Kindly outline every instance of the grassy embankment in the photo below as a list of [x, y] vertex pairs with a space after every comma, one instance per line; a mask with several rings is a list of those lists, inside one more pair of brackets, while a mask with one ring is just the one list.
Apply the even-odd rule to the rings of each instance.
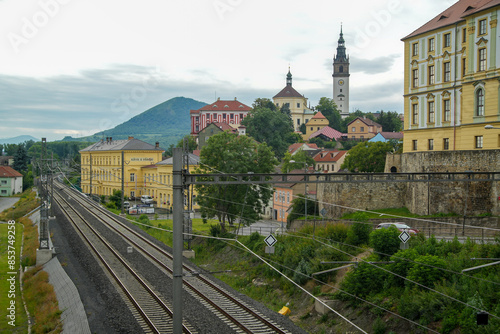
[[[14, 220], [16, 236], [14, 240], [11, 236], [16, 252], [14, 270], [10, 270], [8, 260], [8, 252], [9, 238], [8, 234], [9, 224], [0, 224], [0, 269], [0, 309], [6, 310], [11, 303], [15, 303], [15, 321], [5, 317], [0, 317], [0, 333], [28, 333], [28, 320], [25, 311], [19, 287], [19, 264], [24, 268], [34, 266], [36, 262], [36, 250], [38, 246], [38, 232], [37, 228], [30, 219], [24, 216], [39, 205], [39, 201], [35, 198], [36, 193], [29, 190], [22, 194], [20, 199], [15, 206], [0, 213], [0, 221]], [[36, 267], [24, 273], [23, 281], [24, 295], [28, 309], [35, 322], [32, 328], [32, 333], [61, 333], [60, 313], [55, 294], [52, 286], [48, 284], [48, 276], [46, 272], [41, 271], [41, 267]], [[10, 284], [7, 280], [11, 275], [11, 271], [15, 272], [15, 293], [9, 294]], [[24, 236], [23, 256], [20, 258], [22, 236]]]

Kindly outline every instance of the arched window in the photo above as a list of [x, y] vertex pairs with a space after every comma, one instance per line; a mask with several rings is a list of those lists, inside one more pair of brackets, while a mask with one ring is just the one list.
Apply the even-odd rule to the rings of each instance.
[[483, 88], [479, 88], [476, 92], [476, 116], [484, 116], [484, 92]]
[[339, 68], [339, 72], [342, 73], [343, 73], [343, 66], [340, 66]]

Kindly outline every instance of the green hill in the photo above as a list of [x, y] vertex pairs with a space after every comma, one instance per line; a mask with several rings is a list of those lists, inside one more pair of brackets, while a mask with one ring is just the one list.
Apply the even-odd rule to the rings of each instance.
[[114, 128], [97, 133], [91, 136], [79, 138], [66, 137], [62, 141], [73, 141], [73, 140], [94, 142], [106, 137], [113, 137], [113, 139], [125, 139], [131, 136], [149, 143], [153, 144], [158, 141], [163, 149], [167, 149], [172, 144], [176, 144], [181, 138], [190, 133], [190, 110], [196, 110], [206, 105], [206, 103], [183, 97], [175, 97], [147, 110]]

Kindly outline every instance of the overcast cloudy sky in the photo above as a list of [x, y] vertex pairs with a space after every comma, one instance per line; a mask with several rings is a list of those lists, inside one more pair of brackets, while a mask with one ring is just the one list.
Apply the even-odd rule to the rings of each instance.
[[418, 28], [455, 2], [451, 0], [368, 0], [346, 1], [318, 0], [145, 0], [141, 1], [121, 0], [0, 0], [0, 139], [26, 134], [56, 140], [68, 135], [76, 137], [90, 134], [112, 127], [157, 104], [177, 96], [188, 97], [211, 104], [216, 98], [231, 99], [235, 97], [249, 105], [258, 97], [271, 98], [284, 87], [289, 64], [293, 75], [293, 86], [315, 106], [321, 96], [332, 97], [332, 59], [336, 50], [341, 22], [351, 65], [351, 108], [366, 111], [388, 110], [403, 112], [403, 43], [399, 40]]

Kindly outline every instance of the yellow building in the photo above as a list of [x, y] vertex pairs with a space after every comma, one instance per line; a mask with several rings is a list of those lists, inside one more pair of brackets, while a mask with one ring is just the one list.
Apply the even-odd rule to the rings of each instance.
[[289, 70], [287, 75], [286, 86], [277, 94], [273, 97], [273, 101], [278, 108], [282, 108], [284, 105], [288, 105], [294, 126], [296, 132], [300, 131], [300, 126], [308, 122], [310, 118], [314, 117], [314, 112], [308, 108], [307, 103], [307, 99], [292, 87], [292, 76]]
[[402, 39], [405, 45], [404, 132], [404, 152], [458, 150], [498, 149], [500, 145], [500, 132], [496, 130], [486, 130], [484, 126], [489, 124], [500, 127], [500, 86], [499, 57], [499, 35], [497, 31], [497, 13], [500, 8], [498, 1], [486, 0], [461, 0], [409, 35]]
[[377, 134], [382, 132], [382, 126], [379, 124], [365, 117], [358, 117], [352, 121], [347, 125], [348, 133], [348, 138], [351, 139], [367, 140], [372, 138], [376, 136]]
[[[146, 186], [145, 189], [145, 194], [152, 196], [155, 199], [157, 207], [170, 209], [172, 207], [173, 199], [173, 158], [169, 158], [150, 166], [146, 166], [142, 168]], [[194, 210], [199, 210], [199, 206], [196, 201], [197, 193], [194, 189], [194, 187], [190, 187], [185, 193], [185, 199], [184, 201], [185, 207]], [[195, 169], [199, 167], [199, 157], [190, 153], [189, 156], [189, 173], [195, 173]]]
[[312, 134], [320, 130], [329, 125], [329, 121], [328, 120], [321, 112], [317, 112], [311, 119], [306, 122], [306, 134], [302, 135], [304, 140], [307, 141]]
[[128, 140], [113, 140], [110, 136], [80, 151], [81, 157], [81, 185], [83, 193], [110, 196], [114, 190], [121, 190], [122, 167], [124, 171], [124, 196], [129, 197], [139, 197], [144, 194], [148, 194], [147, 189], [147, 184], [144, 174], [144, 167], [151, 166], [161, 161], [164, 150], [159, 147], [158, 142], [155, 146], [129, 136]]

